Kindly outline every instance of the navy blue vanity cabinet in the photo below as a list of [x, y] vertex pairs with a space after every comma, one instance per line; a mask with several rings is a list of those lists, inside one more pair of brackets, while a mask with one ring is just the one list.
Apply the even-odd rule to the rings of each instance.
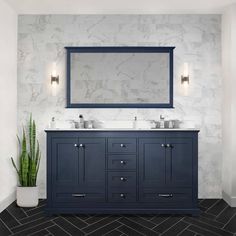
[[139, 166], [140, 186], [145, 187], [161, 187], [165, 186], [184, 187], [192, 187], [192, 180], [193, 170], [192, 166], [193, 160], [193, 153], [192, 138], [166, 138], [168, 139], [160, 138], [147, 138], [139, 140]]
[[140, 138], [139, 141], [139, 186], [142, 188], [155, 188], [164, 186], [166, 181], [166, 168], [167, 164], [166, 161], [166, 157], [165, 138], [158, 138], [155, 137], [151, 138]]
[[53, 201], [51, 202], [52, 206], [61, 206], [84, 205], [84, 203], [97, 202], [105, 202], [105, 138], [81, 137], [71, 137], [70, 135], [63, 137], [57, 137], [57, 135], [51, 138], [51, 142], [52, 146], [51, 151], [51, 165], [50, 176], [47, 177], [51, 180], [50, 193], [51, 191]]
[[194, 159], [193, 148], [193, 142], [192, 138], [186, 138], [167, 138], [166, 141], [166, 183], [168, 186], [177, 187], [192, 187], [193, 175], [193, 163]]
[[167, 213], [182, 214], [191, 214], [195, 215], [199, 214], [198, 203], [198, 131], [193, 130], [177, 131], [173, 130], [167, 131], [156, 130], [146, 131], [126, 131], [112, 130], [108, 131], [104, 130], [98, 131], [94, 130], [74, 131], [47, 130], [47, 211], [49, 214], [58, 213], [69, 213], [130, 214], [136, 214], [140, 213], [149, 214], [163, 214]]
[[[194, 201], [193, 192], [193, 181], [194, 175], [197, 176], [196, 170], [193, 167], [194, 158], [193, 147], [193, 137], [168, 137], [164, 138], [144, 138], [140, 139], [139, 146], [140, 151], [139, 152], [139, 194], [141, 202], [150, 203], [155, 203], [160, 204], [160, 208], [169, 206], [182, 208], [184, 206], [191, 207]], [[197, 197], [195, 196], [195, 202]]]
[[127, 207], [131, 204], [137, 202], [137, 173], [136, 169], [137, 161], [136, 163], [137, 153], [137, 138], [135, 137], [125, 135], [122, 137], [108, 137], [107, 141], [108, 145], [108, 173], [107, 177], [108, 181], [108, 202], [112, 203], [116, 203], [118, 207], [118, 205]]

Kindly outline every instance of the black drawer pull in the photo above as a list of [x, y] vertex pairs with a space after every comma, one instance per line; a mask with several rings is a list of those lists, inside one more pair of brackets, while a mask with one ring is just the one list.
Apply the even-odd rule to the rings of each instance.
[[121, 198], [125, 199], [126, 195], [125, 197], [125, 194], [121, 193], [120, 196]]
[[158, 194], [158, 197], [163, 197], [168, 198], [173, 197], [173, 194]]
[[85, 197], [87, 195], [85, 194], [72, 194], [73, 197]]

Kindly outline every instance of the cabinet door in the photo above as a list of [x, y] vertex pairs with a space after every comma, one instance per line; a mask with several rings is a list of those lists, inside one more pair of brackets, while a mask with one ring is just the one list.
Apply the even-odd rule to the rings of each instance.
[[65, 189], [63, 190], [75, 188], [78, 183], [78, 164], [79, 160], [78, 151], [75, 145], [78, 141], [77, 138], [70, 138], [66, 137], [64, 138], [53, 138], [52, 141], [52, 169], [51, 171], [52, 175], [53, 187], [57, 189]]
[[166, 148], [166, 159], [167, 163], [166, 170], [166, 180], [168, 185], [185, 187], [193, 185], [192, 184], [192, 175], [193, 169], [192, 165], [193, 161], [193, 149], [192, 138], [167, 138], [166, 140], [167, 146], [171, 146]]
[[162, 146], [165, 144], [165, 138], [142, 138], [140, 139], [139, 140], [139, 182], [141, 187], [151, 187], [162, 186], [165, 184], [166, 168], [165, 152], [166, 148]]
[[105, 139], [103, 138], [79, 138], [79, 186], [84, 189], [88, 189], [96, 187], [97, 188], [104, 188], [105, 190]]

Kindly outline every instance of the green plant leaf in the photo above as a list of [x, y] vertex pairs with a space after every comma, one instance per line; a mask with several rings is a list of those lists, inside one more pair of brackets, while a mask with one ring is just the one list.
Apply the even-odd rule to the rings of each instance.
[[[19, 161], [19, 167], [18, 169], [13, 159], [12, 157], [11, 159], [12, 163], [18, 175], [21, 186], [36, 186], [36, 183], [39, 167], [41, 156], [38, 139], [37, 141], [36, 136], [36, 124], [34, 120], [32, 118], [32, 113], [30, 116], [28, 131], [27, 137], [29, 138], [27, 141], [26, 137], [26, 133], [24, 127], [23, 130], [22, 135], [22, 139], [21, 141], [18, 135], [17, 138], [20, 146]], [[29, 144], [27, 146], [27, 142], [28, 140]]]

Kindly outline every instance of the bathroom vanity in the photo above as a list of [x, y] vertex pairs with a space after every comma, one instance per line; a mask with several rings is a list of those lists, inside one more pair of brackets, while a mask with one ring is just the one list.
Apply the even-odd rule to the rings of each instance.
[[155, 214], [171, 213], [178, 214], [190, 214], [195, 215], [199, 214], [198, 203], [198, 134], [199, 130], [193, 129], [155, 129], [143, 130], [121, 129], [105, 129], [77, 130], [46, 130], [47, 136], [47, 211], [49, 214], [66, 213], [132, 214], [142, 213]]

